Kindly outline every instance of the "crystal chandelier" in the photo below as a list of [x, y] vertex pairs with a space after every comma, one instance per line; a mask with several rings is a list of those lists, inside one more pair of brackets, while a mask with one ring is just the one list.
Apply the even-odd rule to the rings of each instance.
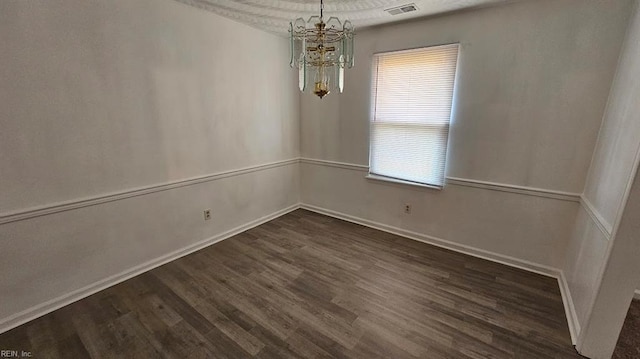
[[301, 91], [305, 91], [308, 81], [313, 87], [313, 93], [322, 98], [336, 88], [342, 93], [344, 86], [344, 67], [351, 68], [354, 64], [353, 50], [354, 46], [354, 28], [350, 21], [346, 20], [342, 23], [337, 17], [330, 17], [325, 24], [323, 17], [323, 0], [320, 0], [320, 16], [313, 16], [306, 22], [301, 17], [290, 23], [290, 45], [291, 53], [290, 66], [298, 69], [299, 81], [299, 87]]

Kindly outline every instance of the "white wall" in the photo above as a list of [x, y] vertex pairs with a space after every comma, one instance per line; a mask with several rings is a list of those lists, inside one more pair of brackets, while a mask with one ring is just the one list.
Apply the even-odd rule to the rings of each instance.
[[[620, 313], [603, 286], [605, 269], [625, 260], [612, 257], [613, 247], [624, 242], [625, 234], [617, 231], [623, 217], [637, 221], [637, 214], [623, 212], [625, 206], [632, 208], [634, 204], [627, 202], [640, 154], [640, 86], [637, 80], [640, 75], [640, 9], [636, 3], [626, 36], [615, 78], [610, 94], [589, 173], [583, 199], [583, 214], [576, 224], [570, 243], [564, 270], [581, 327], [587, 326], [588, 331], [582, 335], [577, 347], [589, 357], [605, 358], [611, 355], [620, 328], [612, 329], [611, 324], [592, 319], [595, 303], [600, 303], [607, 312], [608, 321]], [[637, 281], [637, 270], [627, 277], [619, 273], [614, 277], [617, 284], [612, 286], [620, 299], [629, 301]], [[624, 247], [627, 254], [633, 253], [633, 245]], [[637, 231], [625, 235], [635, 235], [637, 240]], [[605, 327], [608, 335], [602, 335]], [[619, 293], [629, 292], [627, 296]], [[626, 307], [621, 313], [626, 313]]]
[[[324, 164], [302, 162], [301, 167], [302, 204], [324, 209], [390, 227], [395, 232], [478, 255], [504, 261], [513, 265], [526, 265], [526, 268], [547, 273], [560, 266], [564, 250], [563, 245], [571, 229], [566, 223], [572, 223], [577, 205], [575, 202], [465, 186], [450, 185], [440, 192], [434, 190], [382, 182], [366, 179], [366, 171], [328, 166]], [[405, 202], [413, 206], [410, 215], [402, 213]]]
[[576, 223], [574, 233], [571, 239], [564, 269], [580, 322], [585, 322], [597, 289], [599, 278], [607, 258], [606, 254], [611, 242], [612, 231], [621, 214], [620, 210], [624, 205], [624, 197], [629, 185], [640, 146], [640, 122], [637, 117], [640, 110], [637, 99], [640, 94], [640, 87], [635, 80], [640, 72], [640, 21], [636, 6], [626, 37], [614, 82], [612, 86], [592, 162], [586, 184], [580, 218]]
[[[566, 245], [579, 207], [577, 194], [582, 192], [616, 65], [629, 13], [630, 2], [547, 1], [521, 2], [360, 31], [357, 39], [355, 67], [347, 72], [345, 93], [319, 100], [310, 95], [302, 97], [302, 157], [368, 166], [371, 57], [372, 53], [453, 42], [462, 43], [448, 162], [448, 176], [465, 179], [467, 185], [483, 181], [498, 183], [492, 190], [449, 185], [442, 191], [422, 190], [364, 180], [364, 173], [319, 163], [302, 163], [302, 202], [308, 204], [472, 247], [546, 267], [562, 269]], [[533, 189], [536, 196], [505, 192], [519, 187]], [[411, 202], [414, 209], [411, 215], [402, 214], [402, 204]], [[570, 193], [562, 200], [547, 197], [556, 191]]]
[[[625, 194], [624, 209], [615, 227], [614, 237], [610, 242], [602, 272], [598, 277], [598, 286], [590, 310], [590, 314], [577, 344], [578, 351], [588, 357], [595, 359], [605, 359], [610, 358], [614, 351], [637, 284], [636, 280], [640, 269], [640, 264], [637, 259], [640, 255], [640, 243], [638, 235], [640, 231], [640, 177], [636, 171], [638, 164], [637, 161], [634, 167], [635, 176], [630, 179], [629, 186]], [[640, 118], [640, 112], [635, 112], [636, 118]]]
[[[0, 331], [151, 265], [155, 265], [186, 248], [193, 249], [285, 210], [298, 203], [298, 163], [299, 149], [299, 99], [288, 63], [288, 41], [213, 14], [169, 0], [55, 1], [8, 1], [0, 1], [0, 252], [5, 260], [0, 261]], [[202, 210], [212, 208], [213, 220], [204, 222]]]
[[289, 158], [298, 154], [297, 96], [290, 87], [292, 74], [288, 66], [287, 41], [210, 13], [168, 0], [103, 2], [62, 0], [53, 2], [14, 1], [0, 2], [2, 45], [1, 87], [2, 129], [0, 136], [1, 165], [12, 169], [0, 172], [0, 181], [7, 190], [3, 190], [0, 212], [4, 212], [243, 167]]
[[[592, 286], [608, 249], [602, 222], [616, 223], [614, 211], [621, 203], [622, 177], [631, 159], [625, 151], [637, 143], [633, 133], [636, 94], [637, 38], [621, 62], [584, 197], [594, 203], [595, 214], [577, 203], [583, 189], [632, 2], [529, 1], [360, 31], [357, 42], [357, 67], [347, 72], [347, 93], [318, 100], [311, 96], [298, 97], [287, 61], [287, 41], [171, 0], [141, 0], [28, 2], [13, 0], [0, 2], [0, 172], [0, 273], [0, 331], [169, 259], [208, 244], [288, 210], [302, 199], [305, 204], [470, 252], [549, 273], [558, 267], [566, 271], [579, 318], [588, 318], [590, 301], [596, 301]], [[367, 180], [370, 64], [372, 53], [458, 41], [463, 45], [447, 175], [464, 179], [439, 191]], [[213, 219], [206, 223], [201, 216], [203, 208], [213, 208]], [[412, 203], [412, 215], [401, 214], [403, 203]], [[319, 161], [290, 161], [300, 155]], [[297, 120], [302, 108], [301, 129]], [[495, 182], [488, 186], [477, 181]]]
[[606, 111], [604, 115], [596, 149], [588, 176], [584, 194], [599, 214], [605, 225], [610, 231], [616, 220], [623, 205], [623, 199], [629, 185], [629, 179], [632, 175], [632, 171], [640, 145], [640, 123], [638, 119], [640, 84], [637, 80], [640, 69], [640, 20], [636, 10], [634, 14], [634, 20], [630, 25], [614, 83], [611, 90]]
[[576, 313], [570, 313], [576, 329], [576, 337], [580, 332], [582, 327], [588, 318], [590, 307], [595, 295], [597, 280], [605, 260], [609, 237], [591, 216], [587, 207], [581, 205], [574, 227], [573, 232], [570, 236], [563, 267], [567, 289], [571, 296], [571, 305]]

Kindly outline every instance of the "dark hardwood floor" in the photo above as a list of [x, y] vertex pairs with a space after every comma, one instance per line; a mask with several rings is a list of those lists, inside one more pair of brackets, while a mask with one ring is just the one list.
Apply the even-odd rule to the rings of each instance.
[[612, 358], [615, 359], [635, 359], [640, 358], [640, 300], [634, 299], [631, 304], [622, 329]]
[[34, 358], [154, 358], [158, 357], [187, 358], [470, 358], [580, 358], [571, 345], [557, 280], [453, 252], [303, 210], [298, 210], [222, 242], [138, 276], [0, 335], [0, 349], [31, 351]]

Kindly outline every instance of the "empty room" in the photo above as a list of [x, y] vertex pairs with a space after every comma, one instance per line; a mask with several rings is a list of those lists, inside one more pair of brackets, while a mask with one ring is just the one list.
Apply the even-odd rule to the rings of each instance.
[[0, 358], [640, 358], [640, 1], [634, 0], [32, 0], [0, 0]]

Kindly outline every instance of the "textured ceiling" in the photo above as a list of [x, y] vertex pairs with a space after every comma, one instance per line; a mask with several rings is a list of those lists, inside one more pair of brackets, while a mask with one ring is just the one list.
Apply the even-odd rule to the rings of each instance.
[[[324, 11], [325, 19], [331, 16], [338, 16], [341, 20], [348, 19], [353, 23], [356, 29], [364, 27], [457, 10], [497, 3], [505, 2], [510, 0], [324, 0]], [[289, 21], [302, 16], [306, 20], [313, 15], [319, 15], [320, 0], [176, 0], [180, 2], [213, 12], [218, 14], [279, 35], [287, 35]], [[414, 3], [419, 10], [398, 15], [391, 15], [383, 10], [410, 3]]]

